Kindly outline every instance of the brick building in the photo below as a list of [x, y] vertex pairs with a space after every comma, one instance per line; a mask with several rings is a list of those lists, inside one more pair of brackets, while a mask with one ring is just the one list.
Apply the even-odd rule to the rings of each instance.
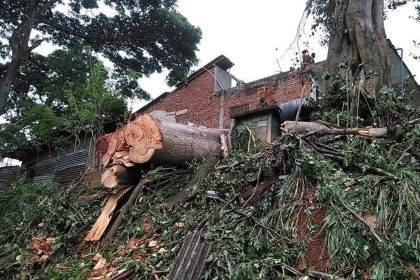
[[[221, 55], [192, 74], [183, 82], [177, 85], [174, 91], [164, 93], [136, 112], [136, 114], [147, 113], [157, 110], [165, 111], [171, 115], [175, 115], [176, 122], [183, 123], [192, 123], [203, 126], [215, 128], [220, 127], [229, 127], [230, 120], [233, 116], [262, 107], [275, 105], [279, 106], [283, 103], [301, 97], [302, 94], [307, 95], [311, 92], [311, 86], [309, 73], [311, 68], [315, 67], [316, 65], [308, 67], [304, 70], [294, 70], [278, 74], [248, 83], [244, 83], [240, 81], [227, 71], [234, 65], [227, 57]], [[236, 86], [232, 87], [235, 82]]]
[[[221, 55], [210, 62], [192, 74], [183, 82], [179, 83], [173, 91], [164, 93], [136, 112], [136, 114], [147, 113], [157, 110], [169, 112], [167, 114], [174, 115], [177, 123], [191, 123], [213, 128], [228, 128], [232, 117], [258, 108], [270, 106], [280, 106], [289, 101], [299, 99], [302, 95], [307, 96], [313, 91], [313, 85], [311, 81], [311, 74], [322, 71], [322, 62], [313, 64], [305, 65], [304, 69], [299, 69], [281, 73], [248, 83], [243, 83], [227, 71], [234, 65], [227, 57]], [[408, 92], [414, 92], [414, 101], [418, 106], [420, 102], [420, 88], [412, 74], [399, 55], [396, 48], [388, 40], [389, 51], [392, 65], [391, 69], [392, 83], [396, 88], [404, 87]]]

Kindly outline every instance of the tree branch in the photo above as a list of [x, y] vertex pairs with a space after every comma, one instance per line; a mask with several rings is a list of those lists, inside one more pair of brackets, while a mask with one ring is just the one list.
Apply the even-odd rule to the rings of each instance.
[[40, 12], [42, 13], [49, 8], [50, 8], [57, 2], [59, 2], [59, 0], [50, 0], [48, 1], [43, 4]]
[[[355, 163], [354, 166], [362, 170], [363, 171], [367, 171], [371, 173], [383, 176], [388, 177], [394, 180], [398, 180], [399, 178], [396, 176], [380, 168], [370, 166], [365, 164]], [[344, 158], [340, 156], [329, 154], [322, 154], [323, 156], [331, 159], [338, 162], [343, 163], [344, 163]]]
[[[93, 40], [98, 42], [96, 43], [119, 43], [127, 41], [127, 39], [124, 35], [120, 37], [120, 34], [114, 32], [115, 37], [111, 38], [106, 36], [98, 36], [94, 34], [95, 32], [82, 32], [66, 26], [59, 24], [52, 19], [46, 17], [40, 16], [38, 19], [40, 23], [42, 23], [54, 29], [79, 38], [87, 40]], [[148, 30], [140, 32], [137, 31], [138, 34], [155, 33], [151, 30]], [[102, 34], [104, 32], [96, 32]], [[139, 38], [142, 36], [138, 36]]]
[[330, 127], [323, 123], [317, 122], [306, 122], [300, 121], [296, 122], [290, 121], [286, 121], [281, 124], [281, 129], [287, 133], [291, 132], [302, 135], [301, 138], [307, 138], [313, 136], [317, 136], [319, 137], [327, 135], [357, 135], [366, 137], [387, 138], [398, 137], [403, 133], [398, 129], [395, 134], [389, 133], [387, 128], [376, 128], [371, 126], [359, 128], [340, 128]]
[[33, 50], [42, 44], [43, 41], [44, 43], [45, 39], [41, 39], [39, 40], [38, 40], [33, 43], [32, 44], [29, 48], [28, 46], [28, 50], [26, 52], [26, 56], [28, 56], [32, 50]]
[[340, 203], [351, 213], [357, 218], [364, 224], [368, 227], [370, 231], [377, 241], [381, 243], [383, 242], [381, 237], [377, 234], [372, 226], [365, 221], [353, 210], [349, 207], [340, 199], [339, 198]]
[[322, 272], [315, 271], [311, 270], [310, 270], [307, 272], [308, 276], [313, 277], [319, 278], [325, 280], [344, 280], [346, 279], [338, 276], [337, 276]]

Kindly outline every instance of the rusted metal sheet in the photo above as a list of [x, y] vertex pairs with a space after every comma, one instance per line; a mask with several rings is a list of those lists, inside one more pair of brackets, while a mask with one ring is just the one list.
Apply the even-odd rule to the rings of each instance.
[[204, 270], [206, 265], [206, 261], [211, 251], [212, 247], [212, 243], [200, 242], [202, 230], [195, 230], [192, 232], [188, 232], [185, 238], [181, 249], [176, 258], [175, 263], [172, 269], [169, 274], [168, 279], [171, 280], [196, 280], [200, 278]]

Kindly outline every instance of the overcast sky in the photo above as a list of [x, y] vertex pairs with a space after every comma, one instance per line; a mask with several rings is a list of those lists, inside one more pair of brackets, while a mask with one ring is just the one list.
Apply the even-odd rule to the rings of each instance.
[[[296, 45], [280, 60], [284, 53], [294, 41], [299, 23], [304, 11], [306, 0], [295, 0], [291, 1], [273, 0], [247, 1], [241, 0], [178, 0], [179, 11], [193, 24], [200, 27], [202, 31], [202, 38], [197, 55], [200, 61], [196, 68], [204, 65], [219, 55], [224, 54], [236, 65], [230, 70], [235, 76], [247, 82], [278, 73], [280, 63], [281, 71], [287, 71], [292, 65], [292, 60], [297, 49]], [[415, 16], [413, 7], [405, 7], [396, 11], [390, 12], [386, 21], [386, 29], [387, 35], [392, 41], [395, 46], [404, 48], [404, 59], [414, 75], [420, 76], [420, 61], [416, 61], [409, 56], [409, 52], [416, 52], [412, 40], [420, 41], [420, 25], [408, 16]], [[165, 84], [165, 75], [153, 75], [149, 78], [141, 80], [141, 85], [154, 97], [170, 89]], [[310, 40], [309, 50], [316, 53], [316, 61], [325, 60], [327, 50], [319, 44], [319, 38], [314, 38]], [[131, 104], [134, 110], [139, 108], [145, 103], [136, 101]], [[302, 33], [301, 43], [310, 38]], [[305, 30], [309, 31], [310, 22]]]

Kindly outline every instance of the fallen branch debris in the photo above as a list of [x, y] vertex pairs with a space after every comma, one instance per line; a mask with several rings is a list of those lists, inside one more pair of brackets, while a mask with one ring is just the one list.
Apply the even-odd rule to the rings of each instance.
[[96, 241], [100, 239], [107, 228], [112, 218], [112, 217], [116, 210], [120, 201], [121, 201], [131, 188], [129, 187], [125, 187], [121, 189], [114, 195], [109, 199], [99, 217], [87, 235], [84, 240], [87, 241]]
[[308, 138], [312, 136], [317, 136], [319, 137], [327, 135], [357, 135], [366, 137], [381, 138], [394, 138], [402, 136], [400, 130], [396, 133], [390, 133], [387, 128], [376, 128], [372, 127], [356, 128], [338, 128], [334, 125], [328, 126], [324, 123], [310, 122], [304, 122], [300, 121], [298, 122], [286, 121], [281, 126], [283, 131], [287, 133], [292, 132], [299, 135], [303, 138]]

